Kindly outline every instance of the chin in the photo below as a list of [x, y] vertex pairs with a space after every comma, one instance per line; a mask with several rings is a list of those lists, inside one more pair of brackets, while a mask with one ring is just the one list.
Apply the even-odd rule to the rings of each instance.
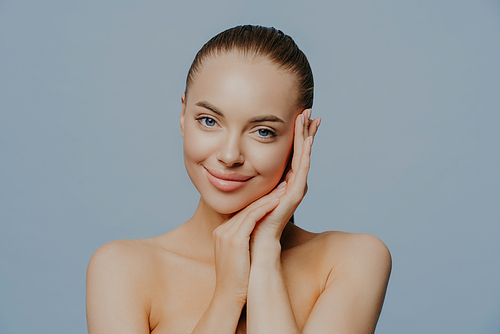
[[274, 182], [266, 182], [262, 185], [259, 181], [259, 184], [247, 185], [251, 187], [245, 187], [233, 192], [225, 192], [217, 190], [210, 185], [205, 185], [208, 187], [202, 187], [203, 189], [197, 188], [203, 200], [207, 206], [217, 213], [226, 215], [235, 213], [243, 209], [255, 201], [269, 193], [275, 186]]
[[187, 168], [188, 174], [206, 206], [215, 212], [223, 215], [227, 215], [235, 213], [243, 209], [252, 203], [270, 192], [277, 184], [280, 180], [278, 176], [282, 175], [279, 170], [275, 175], [265, 177], [259, 176], [248, 181], [248, 184], [239, 189], [232, 191], [225, 191], [216, 187], [207, 179], [206, 172], [203, 168]]
[[228, 215], [240, 211], [253, 202], [265, 194], [258, 195], [251, 198], [241, 198], [241, 196], [229, 194], [225, 194], [222, 196], [210, 196], [204, 197], [202, 196], [203, 200], [211, 209], [220, 214]]

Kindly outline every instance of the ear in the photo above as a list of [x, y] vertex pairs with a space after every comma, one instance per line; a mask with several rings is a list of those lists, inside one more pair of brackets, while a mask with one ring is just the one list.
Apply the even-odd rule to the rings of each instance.
[[182, 109], [180, 117], [180, 123], [181, 135], [183, 139], [184, 137], [184, 125], [185, 119], [186, 101], [186, 97], [184, 92], [181, 97]]

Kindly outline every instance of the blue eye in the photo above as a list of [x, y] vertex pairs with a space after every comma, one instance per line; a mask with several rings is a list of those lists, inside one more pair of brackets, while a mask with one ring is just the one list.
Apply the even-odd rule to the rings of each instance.
[[257, 130], [257, 134], [262, 138], [269, 139], [271, 139], [277, 136], [277, 134], [273, 131], [269, 129], [263, 128]]
[[210, 118], [205, 118], [205, 125], [210, 126], [214, 126], [216, 124], [215, 120], [214, 120]]
[[197, 119], [203, 124], [201, 125], [203, 125], [207, 127], [212, 127], [216, 125], [216, 121], [214, 119], [207, 117], [201, 117]]
[[259, 129], [258, 132], [259, 135], [263, 137], [267, 137], [267, 136], [271, 135], [271, 131], [267, 129]]

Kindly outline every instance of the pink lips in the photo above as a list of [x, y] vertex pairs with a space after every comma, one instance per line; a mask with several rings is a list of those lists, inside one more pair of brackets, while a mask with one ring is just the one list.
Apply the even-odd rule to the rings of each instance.
[[210, 183], [216, 188], [222, 191], [228, 192], [236, 190], [241, 188], [254, 176], [247, 176], [242, 174], [236, 173], [226, 173], [219, 170], [209, 169], [205, 167], [207, 177]]

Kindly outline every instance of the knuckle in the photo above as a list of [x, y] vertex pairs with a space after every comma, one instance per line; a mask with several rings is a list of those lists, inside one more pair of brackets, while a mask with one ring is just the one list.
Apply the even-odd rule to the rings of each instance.
[[224, 234], [224, 230], [221, 227], [223, 226], [218, 226], [220, 227], [215, 228], [213, 232], [213, 234], [214, 238], [219, 239], [221, 239]]
[[235, 234], [226, 240], [227, 244], [232, 248], [248, 247], [249, 241], [243, 236], [241, 236], [237, 234]]
[[252, 220], [254, 220], [258, 218], [261, 214], [262, 209], [261, 208], [257, 208], [253, 210], [248, 214], [248, 218]]
[[233, 237], [232, 238], [228, 238], [227, 241], [228, 245], [231, 247], [236, 247], [240, 245], [241, 245], [241, 240], [238, 239], [240, 238]]
[[243, 241], [241, 237], [239, 237], [236, 233], [232, 233], [229, 231], [216, 228], [216, 230], [214, 230], [214, 234], [215, 240], [216, 240], [221, 244], [228, 245], [226, 246], [232, 247], [236, 247], [241, 245]]
[[228, 233], [224, 233], [220, 236], [220, 240], [225, 243], [231, 243], [231, 240], [232, 236]]
[[294, 203], [300, 203], [303, 197], [303, 195], [299, 194], [293, 194], [291, 197], [291, 201]]

